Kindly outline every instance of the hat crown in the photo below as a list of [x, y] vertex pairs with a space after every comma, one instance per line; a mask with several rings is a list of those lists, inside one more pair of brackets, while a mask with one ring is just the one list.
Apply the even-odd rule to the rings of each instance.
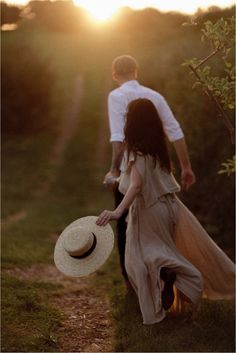
[[83, 256], [84, 255], [93, 247], [94, 241], [94, 235], [93, 233], [86, 230], [81, 227], [77, 227], [75, 228], [71, 228], [64, 239], [63, 245], [65, 250], [67, 251], [70, 256], [79, 257]]

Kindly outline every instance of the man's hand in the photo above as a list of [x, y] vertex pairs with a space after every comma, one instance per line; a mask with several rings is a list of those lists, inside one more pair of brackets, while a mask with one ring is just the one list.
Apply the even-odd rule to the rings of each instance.
[[191, 168], [184, 168], [186, 169], [182, 169], [181, 176], [181, 183], [183, 190], [187, 190], [186, 191], [196, 182], [196, 180], [195, 176]]
[[179, 139], [173, 142], [181, 167], [181, 183], [183, 190], [187, 190], [195, 183], [196, 179], [191, 167], [190, 159], [189, 158], [187, 146], [184, 138]]
[[110, 189], [113, 190], [117, 187], [118, 181], [119, 180], [117, 180], [120, 174], [121, 173], [117, 170], [118, 171], [110, 171], [105, 175], [104, 179], [103, 184]]

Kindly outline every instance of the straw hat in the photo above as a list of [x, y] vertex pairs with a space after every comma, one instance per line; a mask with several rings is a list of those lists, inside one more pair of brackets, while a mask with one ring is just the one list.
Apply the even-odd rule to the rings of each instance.
[[96, 271], [99, 267], [103, 265], [109, 256], [113, 248], [114, 242], [114, 236], [113, 231], [110, 225], [102, 226], [96, 225], [96, 220], [99, 218], [95, 216], [87, 216], [89, 217], [84, 217], [77, 220], [68, 225], [61, 234], [57, 241], [54, 252], [54, 261], [56, 266], [63, 274], [74, 277], [81, 277], [86, 276]]

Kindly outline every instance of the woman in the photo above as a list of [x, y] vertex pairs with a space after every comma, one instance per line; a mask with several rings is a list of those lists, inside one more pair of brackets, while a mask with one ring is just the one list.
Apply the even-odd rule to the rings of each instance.
[[97, 225], [105, 225], [111, 220], [120, 218], [125, 211], [129, 208], [125, 261], [126, 269], [131, 283], [138, 296], [144, 324], [152, 324], [161, 321], [165, 316], [165, 310], [169, 310], [174, 300], [173, 284], [176, 289], [176, 299], [174, 304], [180, 308], [183, 301], [188, 301], [197, 306], [202, 296], [212, 299], [229, 299], [234, 298], [234, 264], [212, 240], [189, 210], [182, 204], [175, 194], [181, 190], [171, 171], [171, 164], [166, 144], [162, 124], [157, 111], [152, 102], [146, 99], [138, 99], [131, 102], [128, 108], [125, 130], [126, 156], [124, 160], [119, 189], [125, 196], [120, 205], [113, 211], [103, 211], [97, 221]]

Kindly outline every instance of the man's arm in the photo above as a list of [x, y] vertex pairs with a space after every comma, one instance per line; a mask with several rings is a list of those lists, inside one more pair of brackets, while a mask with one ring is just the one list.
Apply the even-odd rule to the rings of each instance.
[[123, 155], [124, 149], [123, 143], [124, 137], [124, 123], [126, 108], [124, 100], [122, 94], [116, 91], [109, 94], [108, 99], [108, 108], [109, 124], [111, 136], [110, 141], [112, 144], [112, 157], [111, 166], [109, 172], [105, 175], [104, 180], [105, 185], [112, 185], [117, 177], [119, 177], [120, 173], [120, 166]]
[[163, 96], [159, 96], [157, 109], [159, 113], [160, 117], [162, 121], [164, 130], [170, 142], [173, 143], [180, 164], [181, 170], [181, 183], [184, 190], [189, 190], [190, 186], [194, 184], [196, 180], [195, 176], [192, 170], [187, 146], [185, 141], [183, 132], [178, 122], [175, 118], [170, 108], [165, 100]]
[[195, 183], [196, 179], [191, 167], [187, 146], [184, 138], [180, 139], [172, 142], [176, 151], [180, 163], [181, 169], [181, 183], [184, 190], [187, 190]]
[[117, 176], [118, 178], [120, 174], [120, 167], [121, 161], [123, 157], [124, 149], [124, 144], [121, 142], [117, 141], [113, 141], [112, 144], [112, 159], [111, 166], [109, 172], [105, 175], [104, 180], [104, 184], [113, 187], [111, 186], [115, 186], [116, 180]]
[[122, 142], [118, 141], [113, 141], [112, 144], [112, 159], [110, 171], [112, 175], [119, 176], [120, 172], [120, 167], [121, 161], [123, 157], [124, 149], [124, 145]]

